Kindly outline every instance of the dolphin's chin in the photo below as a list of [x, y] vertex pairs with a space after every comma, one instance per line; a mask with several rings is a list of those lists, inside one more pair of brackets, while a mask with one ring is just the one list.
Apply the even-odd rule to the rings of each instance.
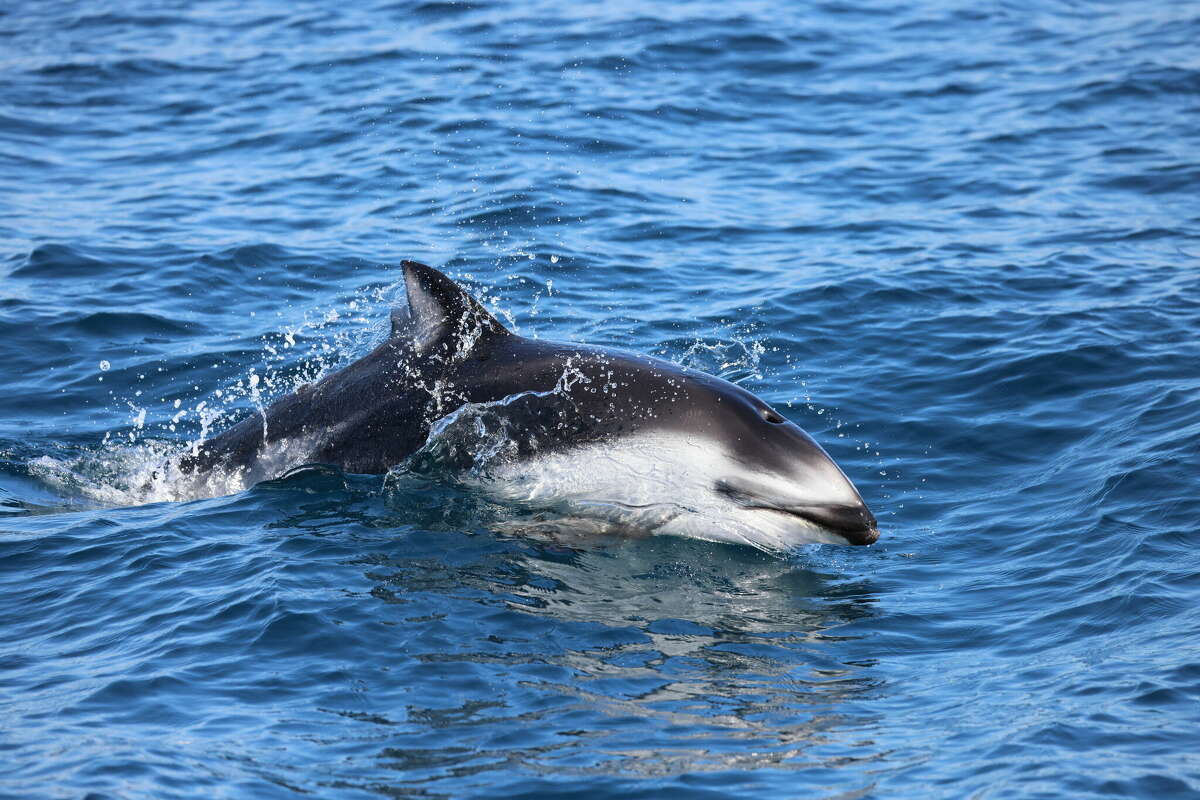
[[735, 526], [739, 531], [739, 538], [754, 546], [764, 549], [783, 551], [792, 550], [806, 544], [867, 545], [877, 541], [879, 534], [876, 528], [857, 530], [836, 530], [821, 523], [804, 514], [789, 509], [758, 506], [753, 508], [741, 508], [734, 516]]
[[879, 539], [879, 531], [875, 524], [875, 518], [863, 507], [840, 507], [816, 506], [812, 507], [780, 508], [760, 508], [763, 510], [792, 517], [817, 528], [830, 536], [831, 543], [856, 546], [863, 546], [872, 544]]
[[836, 531], [787, 510], [761, 507], [751, 508], [731, 504], [703, 509], [693, 508], [678, 514], [667, 523], [653, 532], [712, 541], [741, 544], [774, 554], [786, 554], [808, 544], [829, 544], [841, 546], [874, 542], [879, 533], [872, 531], [868, 542], [867, 535], [856, 536], [848, 531]]
[[804, 502], [789, 493], [787, 484], [773, 486], [767, 481], [760, 479], [753, 481], [723, 479], [716, 484], [716, 490], [731, 502], [747, 512], [784, 519], [793, 526], [798, 526], [797, 537], [809, 537], [807, 541], [859, 546], [870, 545], [879, 539], [879, 532], [876, 519], [863, 502], [852, 484], [843, 476], [833, 487], [841, 490], [838, 500], [831, 502]]

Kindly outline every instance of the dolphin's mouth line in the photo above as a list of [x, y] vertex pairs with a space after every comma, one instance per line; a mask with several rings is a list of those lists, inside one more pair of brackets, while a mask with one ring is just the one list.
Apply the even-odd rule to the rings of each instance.
[[732, 485], [722, 480], [717, 486], [717, 490], [744, 508], [768, 511], [804, 520], [844, 539], [852, 545], [870, 545], [880, 538], [876, 519], [865, 505], [833, 504], [785, 505], [771, 502], [765, 498]]
[[822, 514], [817, 508], [854, 508], [852, 507], [813, 507], [802, 510], [762, 504], [751, 504], [744, 507], [773, 512], [804, 520], [845, 539], [850, 545], [868, 545], [873, 543], [880, 537], [872, 516], [872, 524], [850, 525], [837, 522], [829, 516]]

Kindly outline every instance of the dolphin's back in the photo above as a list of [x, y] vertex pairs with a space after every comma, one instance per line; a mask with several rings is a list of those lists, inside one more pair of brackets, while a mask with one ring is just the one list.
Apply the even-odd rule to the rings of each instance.
[[198, 454], [185, 456], [179, 465], [186, 473], [217, 469], [246, 470], [247, 483], [262, 480], [300, 463], [328, 463], [356, 473], [382, 473], [420, 446], [428, 432], [428, 424], [423, 425], [423, 401], [407, 384], [403, 367], [407, 353], [390, 340], [362, 359], [337, 372], [284, 397], [200, 445]]
[[[179, 464], [184, 471], [243, 470], [246, 484], [262, 480], [304, 463], [325, 463], [353, 473], [380, 474], [401, 462], [424, 444], [434, 423], [467, 403], [491, 403], [527, 393], [547, 395], [556, 391], [576, 404], [586, 396], [586, 402], [628, 406], [615, 415], [612, 409], [584, 417], [594, 422], [587, 433], [569, 425], [560, 432], [568, 444], [607, 434], [614, 419], [624, 428], [665, 398], [648, 398], [643, 376], [651, 372], [680, 371], [676, 365], [601, 347], [529, 339], [511, 334], [456, 360], [442, 353], [420, 354], [401, 339], [389, 339], [366, 357], [277, 401], [200, 445], [198, 454], [185, 456]], [[603, 394], [603, 386], [612, 383], [612, 392]], [[553, 437], [542, 446], [554, 448]]]

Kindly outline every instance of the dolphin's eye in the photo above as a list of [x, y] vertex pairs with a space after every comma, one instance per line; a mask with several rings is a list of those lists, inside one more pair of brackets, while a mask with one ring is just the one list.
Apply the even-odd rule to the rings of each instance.
[[763, 408], [760, 412], [763, 419], [768, 422], [774, 424], [781, 424], [786, 421], [784, 417], [772, 409], [768, 408]]

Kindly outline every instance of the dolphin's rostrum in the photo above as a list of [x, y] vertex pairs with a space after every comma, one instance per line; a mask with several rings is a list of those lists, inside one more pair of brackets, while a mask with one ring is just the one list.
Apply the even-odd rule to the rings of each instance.
[[302, 463], [328, 463], [349, 472], [379, 474], [427, 450], [463, 463], [468, 482], [499, 499], [609, 526], [749, 544], [767, 550], [785, 550], [807, 541], [867, 545], [878, 539], [876, 521], [852, 483], [809, 435], [745, 389], [724, 380], [658, 359], [608, 348], [529, 339], [513, 334], [452, 280], [431, 267], [409, 261], [402, 263], [408, 303], [393, 311], [391, 336], [364, 358], [278, 401], [202, 445], [179, 463], [183, 472], [237, 471], [245, 484], [274, 477]]

